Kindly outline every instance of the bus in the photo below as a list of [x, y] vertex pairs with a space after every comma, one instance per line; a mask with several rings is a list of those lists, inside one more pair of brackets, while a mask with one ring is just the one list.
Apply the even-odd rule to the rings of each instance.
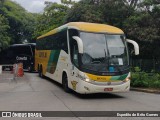
[[36, 42], [35, 63], [35, 68], [38, 72], [40, 77], [45, 76], [54, 80], [61, 84], [66, 92], [68, 92], [71, 90], [81, 94], [97, 93], [118, 92], [122, 92], [129, 91], [130, 87], [130, 77], [129, 56], [127, 42], [132, 43], [134, 47], [135, 51], [135, 55], [139, 55], [139, 47], [137, 43], [132, 40], [126, 39], [124, 32], [120, 29], [113, 26], [102, 24], [82, 22], [71, 22], [66, 24], [51, 31], [37, 38]]
[[[15, 63], [23, 63], [23, 67], [25, 71], [26, 70], [30, 72], [34, 71], [34, 68], [35, 64], [34, 66], [35, 59], [34, 61], [35, 53], [35, 48], [36, 44], [34, 43], [28, 43], [24, 44], [14, 44], [8, 47], [10, 48], [3, 50], [0, 54], [0, 64], [3, 65], [9, 65], [7, 64], [11, 65]], [[2, 68], [5, 69], [5, 68], [6, 67]]]

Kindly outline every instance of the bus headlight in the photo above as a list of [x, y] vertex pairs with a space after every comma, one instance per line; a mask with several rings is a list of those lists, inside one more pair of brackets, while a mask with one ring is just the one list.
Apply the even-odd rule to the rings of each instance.
[[122, 82], [126, 82], [130, 81], [130, 78], [128, 77]]
[[79, 74], [78, 73], [78, 77], [82, 80], [89, 83], [94, 82], [92, 80], [85, 76], [83, 76]]
[[76, 76], [82, 80], [87, 81], [85, 80], [89, 78], [86, 78], [86, 77], [79, 74]]
[[85, 80], [86, 82], [90, 82], [90, 79], [86, 78]]

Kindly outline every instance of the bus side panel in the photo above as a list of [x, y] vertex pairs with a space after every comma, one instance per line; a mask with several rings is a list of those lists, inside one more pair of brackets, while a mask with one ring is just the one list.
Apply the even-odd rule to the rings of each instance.
[[68, 84], [69, 88], [70, 88], [76, 91], [76, 84], [80, 83], [79, 82], [79, 78], [78, 80], [77, 76], [79, 72], [79, 71], [75, 66], [73, 70], [73, 66], [71, 62], [69, 54], [68, 54], [63, 50], [59, 51], [59, 50], [41, 50], [36, 50], [35, 55], [35, 67], [38, 72], [38, 64], [43, 66], [43, 75], [44, 75], [60, 83], [62, 83], [62, 78], [63, 72], [66, 72], [68, 79]]
[[62, 77], [63, 71], [66, 71], [67, 72], [69, 60], [69, 55], [63, 50], [59, 51], [61, 50], [36, 50], [35, 53], [35, 68], [37, 72], [38, 70], [38, 65], [42, 65], [43, 71], [43, 75], [44, 75], [60, 83], [62, 83]]
[[57, 53], [58, 51], [52, 53], [52, 58], [53, 58], [55, 59], [50, 60], [48, 64], [48, 69], [45, 75], [50, 78], [60, 83], [62, 83], [62, 75], [65, 70], [67, 73], [68, 62], [68, 58], [69, 58], [68, 54], [64, 51], [62, 49], [59, 53], [58, 55]]
[[35, 53], [35, 68], [37, 72], [38, 70], [38, 65], [42, 65], [43, 73], [44, 76], [47, 70], [47, 67], [51, 52], [51, 50], [36, 50]]
[[35, 48], [35, 71], [38, 71], [38, 52]]

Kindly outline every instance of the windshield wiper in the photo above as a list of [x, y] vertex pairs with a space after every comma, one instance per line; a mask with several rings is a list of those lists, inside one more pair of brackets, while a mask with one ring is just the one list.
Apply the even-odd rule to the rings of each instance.
[[109, 54], [108, 52], [108, 57], [106, 51], [104, 48], [105, 58], [103, 61], [105, 63], [107, 62], [105, 62], [107, 59], [108, 65], [109, 67], [110, 59]]
[[92, 61], [91, 64], [96, 63], [98, 64], [102, 62], [100, 61]]
[[[105, 59], [103, 60], [108, 59], [108, 68], [110, 66], [110, 62], [111, 58], [109, 53], [109, 49], [108, 52], [108, 57], [107, 57], [105, 49], [104, 48], [105, 55]], [[120, 73], [122, 73], [122, 72], [119, 66], [117, 65], [116, 64], [114, 61], [112, 61], [114, 65], [116, 65], [117, 68]]]
[[118, 70], [122, 75], [122, 72], [119, 66], [117, 64], [117, 68]]

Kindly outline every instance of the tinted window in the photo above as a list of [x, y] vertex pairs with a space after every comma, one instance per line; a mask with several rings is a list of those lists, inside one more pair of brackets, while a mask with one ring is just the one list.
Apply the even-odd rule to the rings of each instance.
[[11, 47], [8, 52], [9, 56], [13, 55], [11, 54], [20, 55], [32, 55], [31, 47], [29, 46], [13, 46], [15, 47]]
[[67, 30], [60, 32], [53, 35], [42, 38], [38, 40], [37, 39], [37, 44], [36, 46], [37, 50], [61, 50], [61, 49], [67, 52], [68, 53], [67, 38]]
[[74, 29], [70, 29], [69, 32], [69, 39], [70, 49], [71, 59], [72, 63], [76, 66], [78, 66], [78, 47], [77, 42], [71, 37], [75, 36], [79, 36], [79, 35], [78, 31]]

